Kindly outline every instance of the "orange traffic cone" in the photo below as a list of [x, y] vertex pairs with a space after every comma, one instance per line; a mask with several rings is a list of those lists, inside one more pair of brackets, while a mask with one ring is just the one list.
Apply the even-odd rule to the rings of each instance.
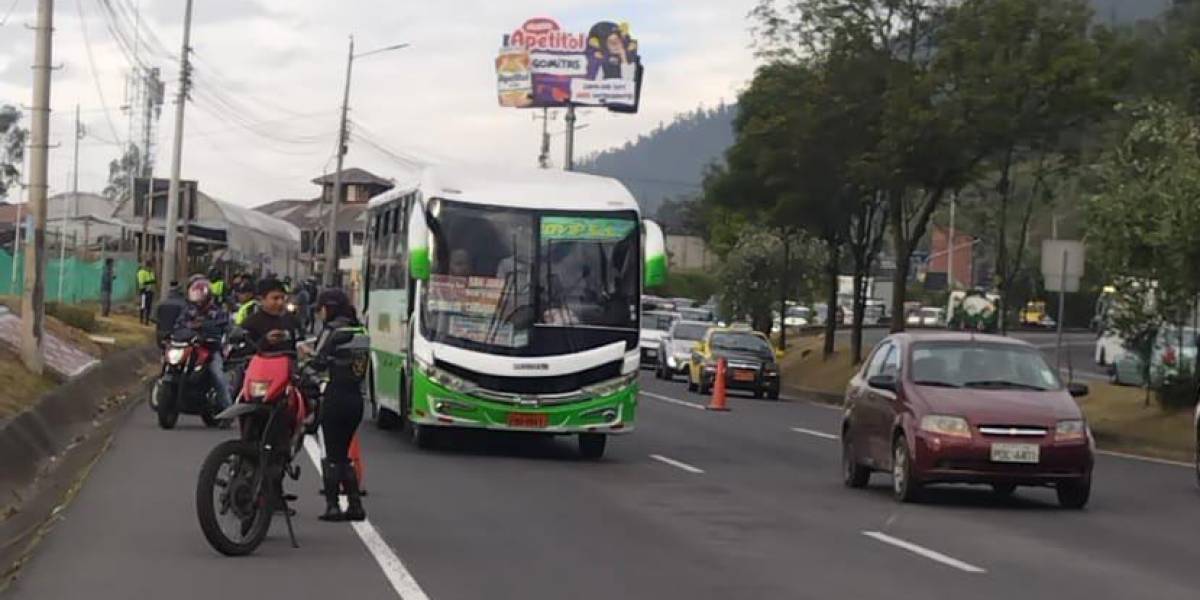
[[717, 363], [712, 397], [710, 403], [706, 408], [712, 411], [729, 411], [726, 400], [726, 381], [727, 364], [725, 358], [720, 358]]

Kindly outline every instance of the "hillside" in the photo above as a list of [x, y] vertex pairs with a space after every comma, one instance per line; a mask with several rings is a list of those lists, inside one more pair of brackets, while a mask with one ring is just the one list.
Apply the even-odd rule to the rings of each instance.
[[699, 193], [705, 167], [721, 158], [723, 153], [733, 142], [732, 122], [736, 112], [736, 105], [722, 105], [712, 109], [701, 109], [679, 116], [673, 121], [622, 146], [591, 155], [579, 161], [577, 167], [580, 171], [617, 178], [623, 182], [635, 196], [646, 214], [654, 214], [665, 199], [693, 197]]

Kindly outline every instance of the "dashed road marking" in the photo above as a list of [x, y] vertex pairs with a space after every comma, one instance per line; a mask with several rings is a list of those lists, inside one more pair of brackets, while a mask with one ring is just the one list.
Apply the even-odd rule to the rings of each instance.
[[819, 431], [797, 427], [792, 427], [791, 430], [795, 432], [830, 440], [838, 440], [840, 436]]
[[693, 474], [704, 474], [703, 470], [683, 462], [660, 455], [651, 453], [650, 458]]
[[647, 397], [672, 404], [689, 408], [702, 410], [706, 410], [705, 406], [701, 404], [681, 400], [667, 396], [644, 391], [641, 391], [640, 394]]
[[918, 555], [965, 572], [978, 574], [987, 573], [985, 569], [959, 560], [928, 548], [876, 531], [862, 531], [863, 535], [892, 546], [897, 547]]
[[1170, 466], [1189, 468], [1196, 467], [1191, 463], [1156, 458], [1104, 450], [1096, 450], [1097, 454], [1132, 460]]

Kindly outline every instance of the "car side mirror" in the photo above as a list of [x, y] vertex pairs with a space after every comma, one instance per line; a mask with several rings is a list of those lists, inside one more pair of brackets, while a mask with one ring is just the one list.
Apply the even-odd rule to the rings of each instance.
[[892, 375], [876, 375], [870, 377], [867, 383], [869, 387], [876, 389], [891, 391], [896, 391], [898, 386], [896, 377]]
[[1068, 383], [1067, 390], [1071, 397], [1078, 398], [1087, 396], [1090, 392], [1089, 388], [1087, 385], [1079, 383]]

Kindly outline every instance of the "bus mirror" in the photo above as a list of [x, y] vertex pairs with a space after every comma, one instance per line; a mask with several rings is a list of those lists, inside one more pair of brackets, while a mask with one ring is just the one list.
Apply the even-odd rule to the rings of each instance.
[[412, 204], [409, 216], [408, 230], [409, 270], [410, 276], [416, 280], [426, 281], [430, 278], [431, 266], [429, 251], [429, 229], [422, 203], [417, 202]]
[[643, 248], [643, 254], [645, 262], [644, 269], [644, 287], [651, 288], [663, 285], [666, 281], [667, 269], [667, 262], [665, 237], [659, 225], [652, 220], [643, 220], [644, 231]]

